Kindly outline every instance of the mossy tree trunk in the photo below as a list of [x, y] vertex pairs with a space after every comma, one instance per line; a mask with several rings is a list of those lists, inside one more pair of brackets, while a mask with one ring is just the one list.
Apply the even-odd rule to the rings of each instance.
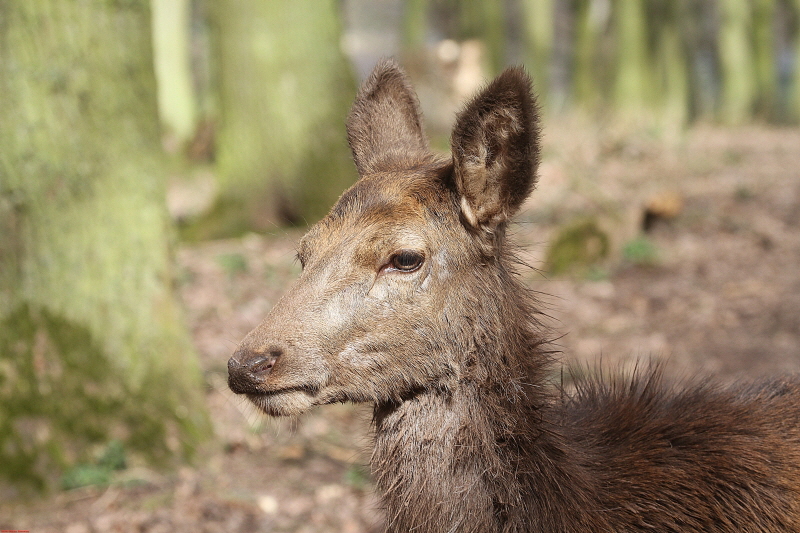
[[118, 2], [45, 0], [0, 0], [0, 223], [0, 479], [45, 488], [65, 467], [90, 460], [94, 448], [119, 439], [127, 449], [155, 461], [191, 453], [207, 427], [200, 376], [172, 289], [168, 220], [164, 205], [164, 179], [161, 167], [148, 0]]
[[345, 117], [356, 91], [352, 71], [340, 48], [340, 17], [337, 0], [301, 0], [266, 2], [246, 2], [242, 0], [218, 0], [210, 9], [216, 39], [221, 121], [218, 139], [218, 172], [221, 194], [219, 205], [207, 223], [208, 231], [201, 236], [237, 234], [250, 229], [270, 229], [279, 222], [311, 223], [324, 215], [338, 196], [355, 178], [355, 169], [350, 159], [344, 128]]
[[634, 115], [652, 105], [652, 73], [649, 59], [644, 0], [618, 0], [613, 7], [613, 14], [616, 34], [617, 58], [616, 77], [614, 87], [615, 106], [623, 114]]
[[586, 110], [593, 110], [597, 108], [602, 100], [604, 95], [601, 85], [596, 75], [601, 28], [593, 0], [576, 0], [574, 17], [575, 27], [574, 63], [572, 85], [573, 99], [578, 106]]
[[194, 134], [197, 121], [197, 100], [192, 78], [189, 44], [190, 40], [190, 7], [189, 0], [152, 0], [153, 19], [153, 37], [155, 57], [155, 67], [158, 86], [158, 107], [161, 121], [169, 133], [181, 143], [187, 142]]
[[776, 59], [774, 22], [776, 7], [775, 0], [753, 0], [752, 10], [753, 16], [753, 42], [755, 74], [757, 82], [757, 91], [756, 112], [764, 118], [773, 118], [776, 114], [778, 86], [778, 79], [776, 65]]
[[403, 13], [402, 26], [403, 52], [408, 53], [415, 54], [423, 51], [425, 47], [428, 29], [429, 13], [429, 0], [406, 0]]
[[[795, 49], [794, 54], [795, 60], [793, 76], [790, 89], [789, 100], [789, 105], [790, 115], [795, 121], [800, 121], [800, 28], [796, 28], [794, 38], [795, 40], [794, 45]], [[793, 0], [792, 5], [795, 11], [796, 18], [800, 21], [800, 0]]]
[[555, 37], [555, 5], [553, 0], [524, 0], [522, 7], [524, 15], [525, 39], [526, 47], [525, 62], [527, 67], [532, 74], [538, 98], [541, 105], [547, 106], [551, 87], [550, 72], [553, 56], [553, 49]]
[[506, 49], [506, 26], [505, 21], [506, 11], [504, 2], [499, 0], [481, 1], [470, 1], [448, 0], [447, 3], [452, 11], [456, 24], [454, 36], [458, 40], [479, 39], [485, 48], [485, 69], [491, 78], [499, 73], [505, 65]]
[[757, 91], [757, 79], [754, 73], [754, 58], [751, 44], [752, 18], [750, 2], [742, 0], [719, 0], [720, 25], [718, 33], [718, 46], [720, 57], [722, 94], [721, 94], [720, 117], [723, 122], [730, 125], [741, 124], [751, 117]]
[[651, 3], [651, 18], [650, 25], [657, 28], [656, 43], [656, 60], [658, 89], [662, 118], [666, 126], [680, 128], [686, 124], [689, 118], [690, 102], [689, 68], [687, 58], [688, 54], [684, 42], [681, 27], [682, 22], [689, 20], [687, 2], [683, 0], [666, 0]]

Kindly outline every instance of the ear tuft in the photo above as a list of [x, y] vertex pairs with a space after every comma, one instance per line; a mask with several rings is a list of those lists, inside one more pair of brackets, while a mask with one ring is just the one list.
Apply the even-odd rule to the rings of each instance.
[[469, 225], [492, 232], [509, 219], [520, 207], [535, 185], [539, 158], [539, 135], [538, 114], [530, 78], [522, 68], [508, 68], [492, 82], [458, 114], [451, 141], [453, 154], [455, 183], [461, 198], [462, 213]]
[[422, 128], [421, 115], [417, 98], [406, 75], [393, 59], [385, 59], [378, 63], [371, 74], [361, 86], [347, 120], [348, 139], [358, 172], [362, 175], [390, 168], [400, 162], [412, 162], [429, 157], [428, 143]]

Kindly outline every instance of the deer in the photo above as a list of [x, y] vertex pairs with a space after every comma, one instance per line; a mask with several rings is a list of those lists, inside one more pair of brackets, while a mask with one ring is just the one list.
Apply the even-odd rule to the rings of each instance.
[[418, 101], [406, 74], [393, 59], [382, 60], [359, 89], [345, 127], [359, 179], [300, 240], [297, 253], [303, 271], [261, 323], [243, 339], [228, 362], [228, 386], [270, 416], [297, 416], [319, 405], [341, 402], [373, 403], [373, 448], [370, 464], [385, 510], [387, 532], [411, 532], [800, 532], [800, 379], [789, 377], [719, 385], [708, 379], [668, 380], [661, 365], [643, 365], [631, 372], [594, 372], [566, 387], [553, 378], [559, 360], [535, 293], [523, 283], [507, 226], [536, 185], [540, 151], [539, 113], [530, 78], [520, 66], [506, 69], [465, 105], [455, 119], [449, 157], [433, 153], [424, 134]]

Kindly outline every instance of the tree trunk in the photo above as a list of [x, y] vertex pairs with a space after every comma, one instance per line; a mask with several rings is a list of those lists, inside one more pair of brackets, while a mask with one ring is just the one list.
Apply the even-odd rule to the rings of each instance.
[[555, 6], [553, 0], [524, 0], [522, 7], [524, 12], [524, 16], [526, 35], [526, 64], [533, 77], [535, 87], [540, 105], [547, 105], [549, 92], [551, 88], [550, 69], [553, 59], [553, 50], [555, 34]]
[[752, 22], [749, 2], [741, 0], [719, 0], [720, 22], [718, 37], [721, 71], [722, 93], [720, 113], [723, 122], [730, 125], [742, 123], [751, 116], [757, 87], [754, 74], [754, 64], [750, 37], [752, 29]]
[[689, 67], [687, 63], [687, 53], [681, 36], [681, 23], [689, 18], [687, 14], [686, 3], [679, 0], [667, 0], [656, 5], [651, 23], [658, 31], [656, 44], [659, 91], [662, 120], [667, 127], [680, 129], [686, 124], [689, 118], [689, 103], [690, 99], [689, 76]]
[[429, 13], [429, 0], [407, 0], [404, 5], [402, 24], [403, 28], [402, 34], [403, 44], [403, 51], [406, 53], [416, 54], [424, 51], [428, 29]]
[[114, 439], [122, 442], [126, 449], [157, 460], [190, 453], [207, 427], [197, 364], [173, 294], [168, 221], [164, 204], [164, 180], [161, 166], [148, 1], [104, 2], [66, 2], [58, 0], [0, 1], [0, 147], [0, 456], [0, 478], [45, 487], [67, 466], [92, 460], [92, 449]]
[[577, 0], [575, 10], [575, 36], [573, 77], [572, 81], [574, 100], [577, 105], [588, 110], [595, 110], [603, 99], [604, 93], [597, 77], [598, 46], [600, 41], [601, 25], [604, 21], [600, 20], [595, 4], [596, 0]]
[[174, 136], [179, 143], [185, 143], [194, 135], [197, 118], [197, 101], [193, 84], [189, 51], [190, 33], [190, 9], [189, 0], [152, 0], [153, 18], [153, 36], [158, 94], [158, 102], [159, 116], [168, 133]]
[[[800, 28], [795, 28], [794, 56], [795, 60], [793, 67], [793, 78], [791, 82], [789, 98], [789, 106], [790, 116], [796, 121], [800, 121]], [[800, 0], [793, 0], [791, 5], [794, 8], [796, 20], [800, 20]]]
[[223, 234], [236, 234], [251, 229], [271, 229], [276, 222], [311, 223], [323, 216], [338, 196], [356, 177], [350, 158], [343, 125], [355, 91], [351, 68], [340, 49], [340, 18], [337, 0], [300, 0], [273, 2], [246, 2], [242, 0], [220, 0], [212, 6], [212, 18], [216, 31], [221, 120], [218, 148], [218, 169], [221, 197], [216, 213], [225, 226], [219, 229]]
[[618, 0], [614, 6], [614, 17], [617, 52], [617, 62], [614, 98], [616, 107], [623, 113], [634, 114], [639, 112], [651, 104], [652, 86], [652, 75], [648, 58], [648, 45], [646, 33], [646, 23], [643, 0]]
[[778, 84], [778, 78], [776, 68], [776, 60], [774, 22], [776, 4], [774, 0], [753, 0], [753, 20], [754, 62], [757, 91], [756, 109], [760, 116], [767, 119], [772, 118], [776, 115]]
[[484, 44], [486, 51], [486, 66], [490, 76], [494, 76], [500, 72], [505, 65], [506, 45], [505, 4], [499, 0], [480, 2], [455, 2], [458, 24], [458, 36], [459, 40], [472, 39], [478, 39]]

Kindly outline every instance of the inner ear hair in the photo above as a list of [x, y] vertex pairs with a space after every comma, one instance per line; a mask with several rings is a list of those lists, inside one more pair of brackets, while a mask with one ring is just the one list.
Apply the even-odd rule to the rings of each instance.
[[417, 97], [405, 73], [393, 59], [385, 59], [378, 63], [359, 90], [347, 120], [347, 127], [348, 140], [359, 174], [363, 175], [389, 168], [399, 163], [411, 163], [430, 157], [427, 139], [423, 133], [422, 120]]
[[507, 69], [466, 105], [457, 117], [451, 140], [456, 188], [461, 197], [461, 207], [464, 218], [470, 225], [488, 232], [497, 231], [520, 207], [536, 184], [536, 170], [540, 159], [538, 113], [529, 77], [521, 67]]

